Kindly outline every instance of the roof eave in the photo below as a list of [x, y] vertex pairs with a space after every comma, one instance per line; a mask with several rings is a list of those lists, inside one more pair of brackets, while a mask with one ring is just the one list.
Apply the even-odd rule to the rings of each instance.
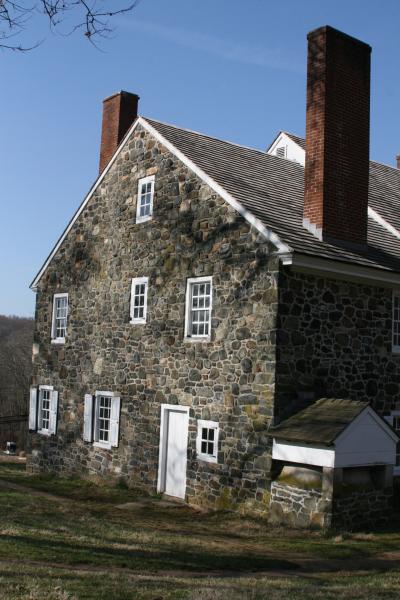
[[325, 276], [337, 278], [339, 275], [341, 279], [369, 283], [377, 282], [384, 287], [400, 287], [400, 273], [386, 269], [365, 266], [343, 261], [320, 257], [313, 255], [294, 252], [290, 253], [282, 253], [280, 257], [283, 265], [290, 266], [295, 270]]

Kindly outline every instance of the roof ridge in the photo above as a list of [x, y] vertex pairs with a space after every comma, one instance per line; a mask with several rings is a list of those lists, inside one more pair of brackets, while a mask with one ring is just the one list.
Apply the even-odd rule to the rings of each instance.
[[141, 118], [147, 121], [151, 121], [182, 131], [195, 134], [204, 137], [217, 141], [241, 148], [253, 151], [259, 153], [263, 155], [268, 155], [264, 150], [262, 150], [241, 144], [239, 144], [228, 140], [224, 140], [220, 138], [213, 136], [194, 130], [187, 128], [185, 128], [153, 118], [142, 116]]
[[[369, 163], [373, 163], [380, 166], [383, 166], [390, 169], [394, 171], [398, 171], [400, 174], [400, 170], [396, 167], [392, 165], [389, 165], [385, 163], [377, 161], [378, 160], [369, 159]], [[286, 130], [280, 130], [278, 134], [279, 136], [279, 133], [283, 133], [289, 136], [303, 140], [305, 143], [306, 139], [306, 138], [293, 133]]]

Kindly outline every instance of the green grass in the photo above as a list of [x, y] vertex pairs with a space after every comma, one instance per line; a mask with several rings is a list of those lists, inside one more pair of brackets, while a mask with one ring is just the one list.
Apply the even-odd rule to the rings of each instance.
[[[366, 535], [346, 534], [342, 535], [295, 531], [269, 527], [262, 519], [246, 518], [227, 512], [207, 513], [196, 512], [184, 506], [167, 506], [156, 498], [151, 501], [139, 496], [137, 491], [79, 480], [46, 476], [29, 476], [21, 465], [0, 465], [0, 600], [29, 600], [121, 599], [157, 600], [177, 599], [203, 600], [223, 598], [278, 599], [367, 599], [400, 597], [400, 566], [393, 561], [382, 573], [376, 558], [387, 552], [400, 552], [399, 528]], [[352, 561], [369, 561], [352, 571]], [[133, 504], [128, 510], [117, 506], [128, 502]], [[25, 487], [13, 490], [13, 483]], [[365, 567], [369, 574], [360, 574]]]

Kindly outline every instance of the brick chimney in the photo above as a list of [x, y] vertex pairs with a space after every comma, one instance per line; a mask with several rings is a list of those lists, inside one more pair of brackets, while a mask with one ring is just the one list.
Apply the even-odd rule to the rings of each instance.
[[370, 46], [328, 26], [311, 31], [308, 35], [307, 110], [306, 123], [306, 154], [305, 173], [304, 226], [320, 239], [362, 245], [367, 243], [368, 186], [369, 172], [370, 69]]
[[139, 96], [125, 91], [121, 91], [107, 98], [103, 102], [103, 111], [101, 140], [99, 172], [101, 174], [118, 147], [122, 139], [137, 116]]
[[396, 158], [396, 163], [397, 169], [400, 169], [400, 155], [397, 155]]

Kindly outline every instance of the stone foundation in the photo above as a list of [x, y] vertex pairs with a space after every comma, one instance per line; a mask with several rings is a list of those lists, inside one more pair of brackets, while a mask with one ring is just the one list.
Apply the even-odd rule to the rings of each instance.
[[389, 516], [392, 512], [393, 498], [393, 492], [392, 488], [386, 488], [384, 489], [355, 492], [341, 496], [334, 497], [333, 504], [333, 516], [332, 523], [334, 527], [342, 528], [350, 530], [364, 528], [368, 529], [374, 526], [384, 524], [389, 520]]

